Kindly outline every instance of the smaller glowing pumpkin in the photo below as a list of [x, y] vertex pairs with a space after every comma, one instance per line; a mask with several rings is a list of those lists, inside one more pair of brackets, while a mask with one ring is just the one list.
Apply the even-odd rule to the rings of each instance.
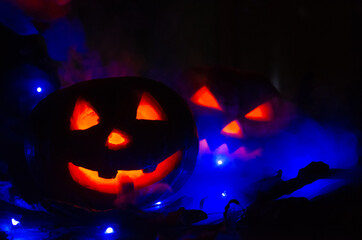
[[256, 158], [262, 156], [262, 144], [264, 140], [277, 134], [288, 125], [293, 117], [291, 106], [288, 102], [281, 98], [278, 92], [264, 77], [254, 74], [233, 69], [217, 68], [195, 68], [183, 74], [180, 80], [178, 87], [184, 98], [188, 99], [196, 120], [200, 141], [200, 153], [215, 154], [223, 154], [232, 159], [236, 159], [248, 161]]

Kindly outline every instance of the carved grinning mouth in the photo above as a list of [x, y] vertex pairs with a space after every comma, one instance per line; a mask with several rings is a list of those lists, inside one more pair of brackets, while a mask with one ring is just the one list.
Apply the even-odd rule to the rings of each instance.
[[177, 168], [181, 160], [183, 152], [179, 150], [158, 164], [154, 171], [149, 173], [145, 173], [142, 169], [138, 170], [118, 170], [117, 175], [113, 178], [103, 178], [98, 176], [98, 171], [91, 170], [80, 166], [77, 166], [70, 162], [68, 162], [68, 169], [73, 180], [85, 188], [103, 193], [114, 194], [119, 194], [126, 193], [126, 188], [130, 188], [130, 184], [134, 190], [138, 190], [155, 183], [160, 181], [170, 174], [173, 170]]
[[234, 159], [239, 159], [243, 161], [247, 161], [252, 160], [258, 157], [262, 156], [262, 148], [258, 148], [252, 151], [247, 150], [246, 147], [242, 146], [233, 152], [229, 152], [229, 150], [227, 144], [225, 143], [216, 148], [214, 151], [211, 151], [208, 144], [206, 139], [204, 139], [199, 141], [199, 156], [206, 154], [216, 154], [214, 155], [221, 154], [226, 155]]

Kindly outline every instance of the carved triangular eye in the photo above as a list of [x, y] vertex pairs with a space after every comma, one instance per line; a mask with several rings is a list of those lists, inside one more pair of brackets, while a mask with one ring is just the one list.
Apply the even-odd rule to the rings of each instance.
[[245, 118], [252, 120], [259, 121], [271, 121], [273, 118], [273, 112], [271, 104], [267, 102], [267, 103], [262, 104], [257, 107], [245, 115]]
[[145, 92], [144, 92], [141, 98], [137, 111], [136, 119], [139, 120], [156, 120], [163, 121], [167, 120], [166, 114], [164, 112], [160, 105], [149, 93]]
[[75, 104], [74, 110], [72, 115], [70, 119], [70, 129], [73, 130], [85, 130], [94, 126], [98, 124], [99, 122], [99, 117], [90, 103], [81, 98], [78, 98]]
[[206, 86], [202, 86], [190, 99], [194, 104], [210, 108], [216, 109], [222, 111], [222, 109], [215, 97]]

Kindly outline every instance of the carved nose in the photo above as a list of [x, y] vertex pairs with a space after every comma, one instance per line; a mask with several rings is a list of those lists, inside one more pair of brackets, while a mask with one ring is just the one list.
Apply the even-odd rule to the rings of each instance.
[[122, 148], [126, 147], [130, 140], [128, 136], [124, 133], [117, 129], [113, 129], [109, 135], [108, 136], [106, 143], [106, 145], [109, 149], [114, 150], [118, 150]]
[[240, 122], [236, 120], [234, 120], [228, 124], [221, 130], [221, 134], [232, 137], [237, 138], [244, 138], [242, 128]]

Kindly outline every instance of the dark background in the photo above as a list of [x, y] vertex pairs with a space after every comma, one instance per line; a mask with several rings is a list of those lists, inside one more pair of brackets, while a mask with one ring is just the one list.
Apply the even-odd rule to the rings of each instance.
[[[48, 94], [58, 88], [93, 78], [133, 75], [150, 77], [174, 87], [178, 74], [192, 67], [207, 66], [231, 67], [254, 72], [268, 77], [284, 97], [296, 103], [302, 111], [321, 122], [332, 122], [356, 133], [360, 140], [361, 120], [360, 94], [362, 45], [362, 2], [357, 0], [346, 1], [336, 0], [321, 1], [311, 0], [292, 1], [288, 0], [186, 0], [182, 1], [100, 0], [0, 0], [0, 87], [1, 110], [0, 115], [0, 180], [7, 179], [7, 163], [11, 161], [19, 175], [20, 170], [16, 159], [23, 159], [23, 138], [26, 127], [27, 118], [33, 106]], [[34, 93], [40, 78], [44, 88], [41, 94]], [[352, 191], [351, 198], [356, 202], [355, 207], [360, 205], [359, 198], [355, 199], [356, 193]], [[344, 206], [351, 205], [349, 199]], [[351, 222], [361, 217], [357, 215]], [[350, 213], [356, 211], [352, 207]], [[343, 210], [339, 216], [344, 216]]]
[[[362, 28], [362, 3], [356, 0], [348, 1], [331, 0], [327, 1], [249, 0], [168, 1], [114, 0], [105, 1], [97, 0], [82, 1], [56, 0], [2, 0], [0, 6], [0, 33], [3, 41], [0, 47], [0, 90], [2, 114], [1, 125], [2, 145], [5, 150], [15, 143], [20, 147], [22, 143], [21, 136], [26, 128], [24, 123], [32, 108], [45, 96], [56, 89], [89, 79], [118, 76], [146, 76], [174, 87], [178, 75], [192, 67], [211, 66], [236, 68], [267, 76], [285, 98], [295, 102], [302, 111], [321, 122], [331, 122], [339, 124], [360, 136], [361, 124], [361, 97], [360, 90], [361, 74], [362, 38], [360, 32]], [[49, 86], [40, 94], [34, 93], [40, 78]], [[7, 158], [8, 151], [3, 151], [2, 158]]]
[[137, 73], [159, 78], [168, 78], [171, 73], [190, 67], [204, 65], [228, 66], [251, 71], [267, 76], [283, 95], [296, 102], [318, 117], [323, 117], [320, 111], [327, 112], [333, 117], [342, 117], [353, 118], [355, 124], [359, 123], [360, 108], [359, 83], [361, 79], [361, 38], [359, 33], [361, 29], [362, 4], [358, 1], [265, 1], [261, 0], [247, 1], [228, 0], [224, 1], [209, 1], [108, 1], [74, 2], [73, 15], [79, 17], [83, 23], [89, 48], [98, 50], [105, 61], [127, 54], [138, 61]]
[[[30, 36], [12, 36], [3, 25], [1, 33], [6, 42], [1, 45], [1, 54], [2, 68], [12, 67], [22, 61], [33, 64], [47, 64], [54, 68], [63, 86], [92, 78], [118, 75], [141, 75], [172, 83], [175, 74], [194, 66], [227, 66], [255, 72], [267, 76], [283, 95], [297, 103], [304, 109], [318, 119], [335, 118], [350, 119], [347, 125], [360, 126], [360, 103], [359, 85], [361, 78], [361, 21], [362, 5], [360, 1], [314, 1], [310, 0], [296, 1], [279, 0], [275, 1], [258, 0], [160, 1], [112, 1], [93, 0], [87, 1], [48, 1], [60, 3], [53, 5], [46, 4], [41, 0], [19, 1], [4, 0], [4, 2], [14, 6], [30, 19], [39, 34]], [[51, 55], [47, 61], [38, 61], [46, 55]], [[69, 25], [59, 25], [65, 18]], [[21, 38], [21, 43], [13, 38]]]

